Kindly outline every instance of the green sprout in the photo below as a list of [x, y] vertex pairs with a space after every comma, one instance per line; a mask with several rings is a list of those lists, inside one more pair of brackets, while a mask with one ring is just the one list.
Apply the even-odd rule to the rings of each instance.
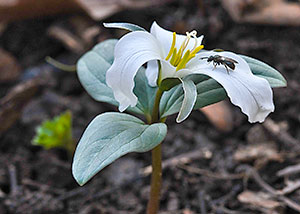
[[70, 111], [66, 111], [60, 115], [55, 117], [51, 120], [47, 120], [42, 123], [36, 130], [36, 134], [32, 141], [32, 144], [44, 147], [45, 149], [58, 148], [63, 148], [67, 150], [71, 155], [74, 151], [74, 141], [72, 137], [72, 116]]

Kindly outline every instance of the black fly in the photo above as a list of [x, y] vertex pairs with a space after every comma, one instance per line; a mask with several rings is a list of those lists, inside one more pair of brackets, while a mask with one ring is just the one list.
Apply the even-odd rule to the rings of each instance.
[[228, 67], [229, 68], [233, 70], [235, 69], [235, 63], [239, 64], [238, 63], [238, 62], [231, 58], [226, 57], [218, 55], [214, 55], [207, 57], [203, 57], [199, 59], [207, 59], [207, 62], [213, 62], [214, 67], [216, 67], [218, 65], [224, 65], [224, 67], [226, 68], [228, 75], [229, 73]]

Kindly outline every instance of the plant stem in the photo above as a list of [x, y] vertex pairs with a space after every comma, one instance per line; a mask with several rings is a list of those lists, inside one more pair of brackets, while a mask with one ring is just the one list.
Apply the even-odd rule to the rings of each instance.
[[152, 168], [151, 183], [151, 187], [150, 198], [148, 202], [147, 209], [147, 214], [155, 214], [158, 212], [159, 208], [160, 197], [160, 193], [162, 181], [162, 175], [161, 156], [161, 144], [157, 145], [152, 151]]
[[160, 101], [163, 93], [162, 89], [161, 91], [159, 87], [156, 93], [156, 96], [153, 108], [152, 115], [150, 123], [152, 124], [158, 122], [159, 122], [159, 107]]
[[[147, 214], [157, 214], [159, 207], [160, 197], [160, 193], [162, 181], [162, 176], [161, 155], [161, 142], [159, 145], [155, 147], [152, 151], [152, 166], [151, 185], [150, 198], [148, 202], [147, 209]], [[157, 91], [151, 119], [150, 124], [154, 123], [159, 122], [160, 117], [159, 114], [159, 105], [163, 92], [158, 87], [158, 91]]]

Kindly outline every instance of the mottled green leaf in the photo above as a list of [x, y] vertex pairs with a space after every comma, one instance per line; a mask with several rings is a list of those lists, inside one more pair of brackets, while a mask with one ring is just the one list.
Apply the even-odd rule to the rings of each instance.
[[287, 83], [285, 79], [277, 70], [265, 63], [256, 59], [247, 56], [241, 55], [240, 55], [248, 64], [249, 65], [251, 70], [255, 75], [260, 77], [266, 79], [273, 88], [280, 87], [284, 87], [288, 84]]
[[150, 125], [146, 125], [143, 121], [133, 116], [122, 113], [104, 113], [96, 117], [89, 125], [85, 131], [76, 149], [74, 157], [72, 169], [74, 177], [80, 185], [84, 184], [99, 171], [120, 157], [130, 152], [145, 152], [151, 150], [163, 140], [167, 132], [167, 126], [163, 123], [158, 123]]
[[[114, 59], [114, 48], [118, 40], [107, 40], [97, 45], [91, 50], [85, 54], [81, 57], [77, 64], [77, 73], [80, 81], [83, 86], [86, 90], [95, 100], [112, 104], [112, 105], [119, 106], [118, 102], [114, 98], [113, 93], [111, 88], [106, 85], [106, 73], [112, 64]], [[128, 112], [129, 111], [141, 114], [149, 115], [152, 110], [153, 103], [152, 100], [155, 93], [156, 89], [149, 86], [145, 74], [145, 69], [141, 68], [138, 73], [135, 79], [136, 84], [135, 85], [134, 92], [138, 97], [138, 103], [136, 107], [132, 107], [128, 108]]]

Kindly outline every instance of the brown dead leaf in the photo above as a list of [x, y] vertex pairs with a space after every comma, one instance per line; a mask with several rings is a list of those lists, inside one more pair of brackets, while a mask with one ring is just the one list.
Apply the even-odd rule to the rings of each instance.
[[0, 0], [0, 21], [5, 21], [20, 20], [20, 19], [36, 17], [41, 16], [51, 15], [59, 13], [62, 13], [78, 11], [82, 11], [79, 5], [73, 0]]
[[232, 130], [233, 128], [233, 116], [229, 106], [228, 105], [225, 101], [221, 101], [221, 102], [216, 103], [205, 107], [200, 109], [207, 117], [212, 124], [219, 130], [224, 132], [228, 132]]
[[40, 79], [34, 79], [20, 84], [15, 87], [4, 97], [0, 100], [0, 134], [2, 133], [12, 126], [21, 115], [21, 111], [24, 106], [38, 91], [39, 87], [41, 83]]
[[280, 162], [284, 160], [283, 159], [281, 155], [279, 154], [275, 144], [271, 142], [268, 143], [250, 144], [246, 146], [241, 145], [238, 149], [234, 154], [234, 160], [240, 162], [246, 162], [255, 161], [255, 167], [260, 168], [270, 161], [276, 161]]
[[283, 204], [273, 199], [272, 199], [271, 195], [268, 194], [264, 192], [260, 192], [244, 191], [238, 195], [238, 200], [243, 203], [248, 204], [254, 208], [264, 208], [268, 210], [269, 211], [264, 213], [277, 214], [282, 213], [283, 209], [284, 209]]
[[165, 1], [153, 0], [100, 0], [102, 1], [96, 0], [74, 0], [78, 2], [78, 4], [82, 6], [85, 10], [93, 19], [98, 21], [108, 17], [116, 13], [126, 9], [131, 9], [144, 8], [155, 5], [161, 4]]
[[184, 214], [193, 214], [195, 213], [191, 210], [187, 208], [186, 208], [181, 212]]
[[0, 82], [14, 81], [15, 80], [19, 77], [21, 69], [16, 59], [10, 54], [4, 50], [0, 48]]
[[245, 1], [235, 0], [222, 0], [223, 7], [227, 10], [231, 17], [237, 22], [246, 22], [260, 24], [281, 25], [296, 26], [300, 26], [300, 3], [290, 2], [285, 1], [281, 0], [249, 0]]

